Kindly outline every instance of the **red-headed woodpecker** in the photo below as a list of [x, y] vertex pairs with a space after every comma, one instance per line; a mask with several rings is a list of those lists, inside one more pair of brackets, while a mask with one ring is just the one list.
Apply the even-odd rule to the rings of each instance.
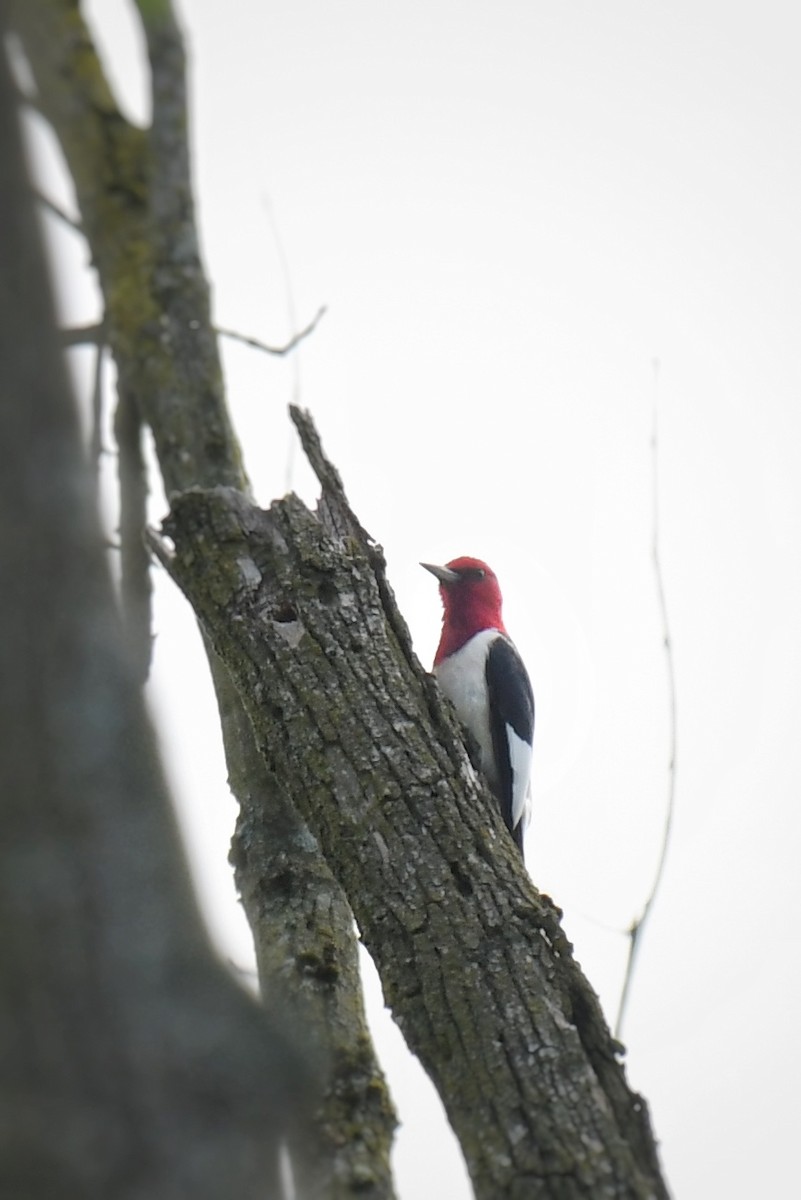
[[523, 833], [528, 820], [530, 770], [534, 722], [534, 702], [531, 684], [521, 657], [506, 632], [502, 617], [502, 597], [496, 576], [483, 561], [462, 556], [443, 566], [422, 563], [439, 581], [444, 610], [442, 635], [434, 660], [434, 674], [478, 748], [480, 768], [499, 803], [502, 816], [522, 855]]

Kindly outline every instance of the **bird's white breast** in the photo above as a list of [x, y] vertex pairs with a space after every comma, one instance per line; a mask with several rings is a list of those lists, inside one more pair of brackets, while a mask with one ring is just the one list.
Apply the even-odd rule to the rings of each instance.
[[490, 726], [486, 677], [486, 661], [491, 643], [500, 635], [496, 630], [489, 629], [477, 633], [463, 646], [434, 668], [434, 673], [443, 691], [454, 705], [461, 721], [467, 728], [479, 747], [481, 769], [492, 786], [496, 786], [497, 780], [494, 764], [494, 755]]

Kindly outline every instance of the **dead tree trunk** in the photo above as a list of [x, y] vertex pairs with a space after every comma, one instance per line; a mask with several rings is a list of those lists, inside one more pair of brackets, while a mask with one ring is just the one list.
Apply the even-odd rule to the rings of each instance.
[[451, 714], [417, 661], [384, 574], [382, 557], [351, 512], [334, 468], [325, 460], [308, 417], [293, 413], [324, 491], [317, 515], [291, 495], [263, 512], [234, 490], [190, 491], [176, 497], [166, 529], [175, 550], [154, 538], [156, 551], [184, 591], [244, 699], [275, 790], [288, 797], [312, 829], [351, 902], [361, 934], [377, 965], [388, 1002], [410, 1046], [434, 1080], [463, 1149], [478, 1200], [666, 1197], [645, 1105], [629, 1088], [595, 996], [574, 962], [554, 907], [534, 890], [492, 804], [473, 772]]

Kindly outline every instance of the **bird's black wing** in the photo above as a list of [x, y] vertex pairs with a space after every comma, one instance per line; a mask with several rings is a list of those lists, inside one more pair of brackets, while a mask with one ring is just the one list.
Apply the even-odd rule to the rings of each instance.
[[529, 782], [534, 723], [534, 697], [528, 674], [519, 654], [510, 639], [500, 635], [492, 643], [486, 659], [486, 666], [491, 734], [498, 777], [498, 797], [503, 818], [522, 853], [523, 817]]

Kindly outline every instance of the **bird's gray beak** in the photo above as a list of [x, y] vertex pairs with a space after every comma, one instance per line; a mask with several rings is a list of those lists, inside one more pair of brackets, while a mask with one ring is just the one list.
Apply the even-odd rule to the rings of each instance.
[[459, 580], [459, 576], [456, 572], [445, 566], [441, 566], [423, 562], [420, 565], [434, 575], [442, 584], [451, 584], [455, 583]]

